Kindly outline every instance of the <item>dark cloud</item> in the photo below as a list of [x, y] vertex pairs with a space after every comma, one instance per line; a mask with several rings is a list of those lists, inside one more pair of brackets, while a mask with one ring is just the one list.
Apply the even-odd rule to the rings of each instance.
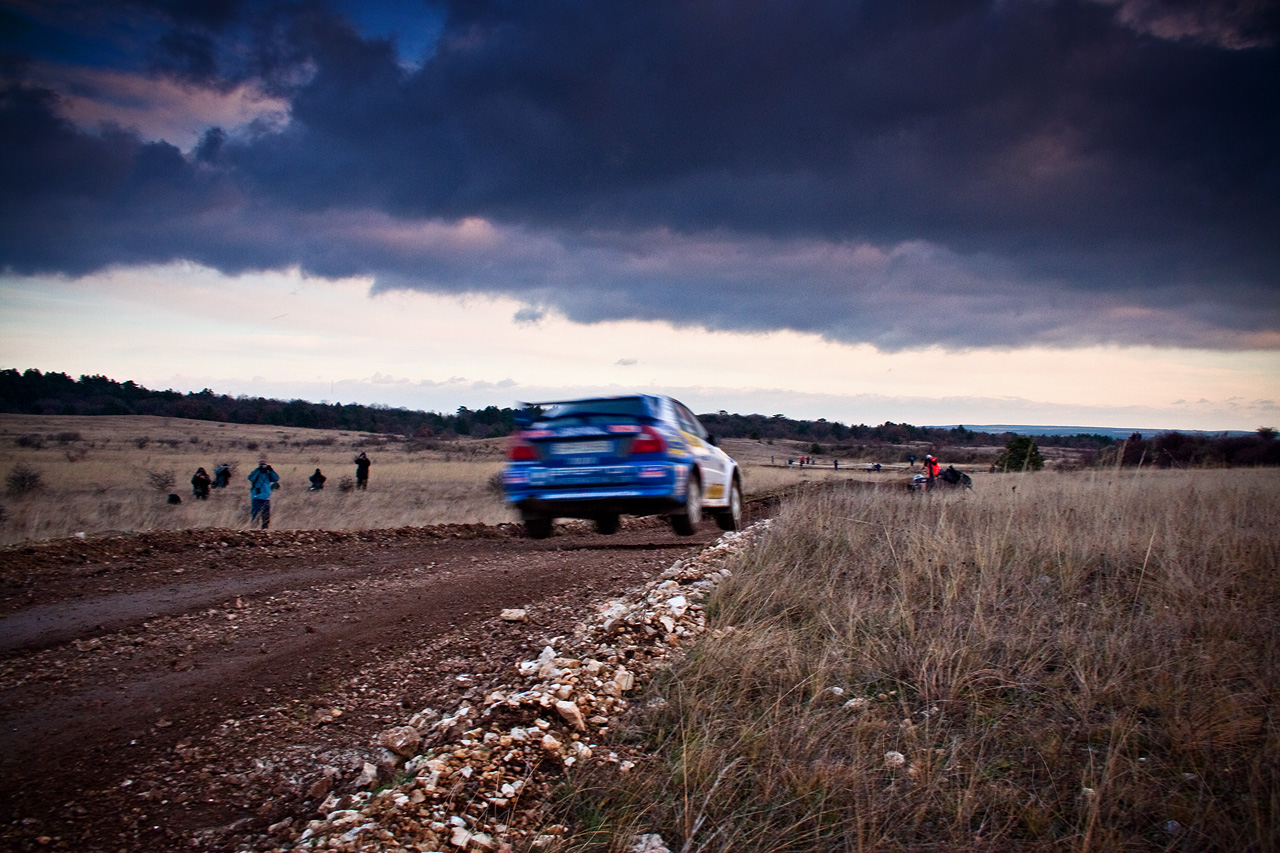
[[[188, 154], [119, 129], [95, 131], [70, 125], [55, 93], [16, 78], [0, 99], [0, 262], [15, 272], [85, 272], [113, 264], [189, 259], [229, 271], [295, 265], [321, 275], [376, 275], [379, 286], [508, 293], [528, 302], [528, 322], [552, 307], [584, 321], [638, 317], [727, 329], [793, 328], [889, 348], [1113, 341], [1233, 347], [1274, 340], [1280, 329], [1280, 78], [1275, 11], [1268, 3], [1040, 2], [749, 2], [477, 2], [438, 3], [444, 25], [426, 63], [406, 67], [392, 37], [369, 37], [323, 4], [132, 3], [149, 36], [139, 48], [151, 70], [222, 91], [249, 79], [292, 103], [289, 125], [255, 133], [212, 131]], [[448, 226], [481, 217], [498, 229], [482, 252]], [[411, 235], [432, 223], [444, 223], [427, 239]]]

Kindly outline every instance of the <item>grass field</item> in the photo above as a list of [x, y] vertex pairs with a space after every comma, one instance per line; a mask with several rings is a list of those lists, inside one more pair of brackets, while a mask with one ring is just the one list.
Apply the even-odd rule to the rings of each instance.
[[1023, 850], [1277, 850], [1280, 817], [1280, 471], [1107, 472], [990, 477], [975, 492], [925, 495], [855, 489], [813, 493], [785, 504], [766, 541], [738, 561], [707, 607], [711, 629], [652, 691], [619, 737], [651, 758], [626, 775], [606, 769], [576, 776], [562, 808], [579, 832], [574, 848], [621, 851], [636, 833], [659, 832], [672, 851]]
[[[284, 529], [354, 529], [465, 522], [494, 523], [517, 520], [488, 482], [500, 470], [505, 445], [499, 440], [413, 441], [378, 435], [142, 417], [44, 417], [0, 415], [0, 474], [8, 478], [18, 465], [38, 474], [40, 487], [21, 495], [6, 489], [0, 542], [9, 543], [108, 531], [248, 526], [248, 474], [261, 456], [267, 458], [280, 476], [282, 487], [272, 498], [272, 527]], [[212, 491], [209, 500], [194, 501], [189, 480], [199, 466], [211, 474], [220, 462], [232, 462], [237, 470], [228, 488]], [[373, 460], [368, 491], [342, 490], [343, 480], [354, 481], [354, 456], [362, 450]], [[323, 492], [308, 492], [308, 478], [319, 467], [329, 479]], [[166, 503], [170, 492], [183, 498], [180, 506]]]

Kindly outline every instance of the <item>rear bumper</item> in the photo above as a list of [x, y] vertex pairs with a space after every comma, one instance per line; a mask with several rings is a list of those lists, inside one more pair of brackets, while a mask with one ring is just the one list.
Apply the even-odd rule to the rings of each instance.
[[503, 474], [503, 484], [508, 500], [526, 516], [541, 517], [589, 518], [612, 514], [653, 515], [669, 513], [679, 509], [685, 503], [688, 467], [667, 463], [646, 463], [635, 465], [602, 466], [591, 468], [549, 468], [538, 465], [509, 467]]

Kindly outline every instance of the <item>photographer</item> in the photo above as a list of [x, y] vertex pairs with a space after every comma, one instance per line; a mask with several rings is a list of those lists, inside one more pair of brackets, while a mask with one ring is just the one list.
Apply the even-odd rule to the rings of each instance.
[[279, 477], [265, 459], [261, 459], [257, 467], [248, 476], [251, 486], [251, 526], [261, 513], [262, 518], [261, 529], [268, 528], [270, 520], [270, 501], [272, 491], [279, 488]]

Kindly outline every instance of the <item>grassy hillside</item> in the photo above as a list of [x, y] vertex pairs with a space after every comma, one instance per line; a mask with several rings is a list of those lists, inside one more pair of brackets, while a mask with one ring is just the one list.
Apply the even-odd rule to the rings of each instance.
[[659, 832], [672, 850], [757, 851], [923, 850], [1274, 850], [1280, 833], [1280, 638], [1280, 473], [1125, 471], [995, 477], [973, 493], [924, 495], [847, 489], [813, 494], [785, 505], [764, 543], [741, 558], [707, 607], [711, 629], [651, 694], [620, 734], [618, 747], [655, 755], [626, 774], [603, 770], [577, 777], [564, 807], [579, 849], [621, 850], [634, 833]]

